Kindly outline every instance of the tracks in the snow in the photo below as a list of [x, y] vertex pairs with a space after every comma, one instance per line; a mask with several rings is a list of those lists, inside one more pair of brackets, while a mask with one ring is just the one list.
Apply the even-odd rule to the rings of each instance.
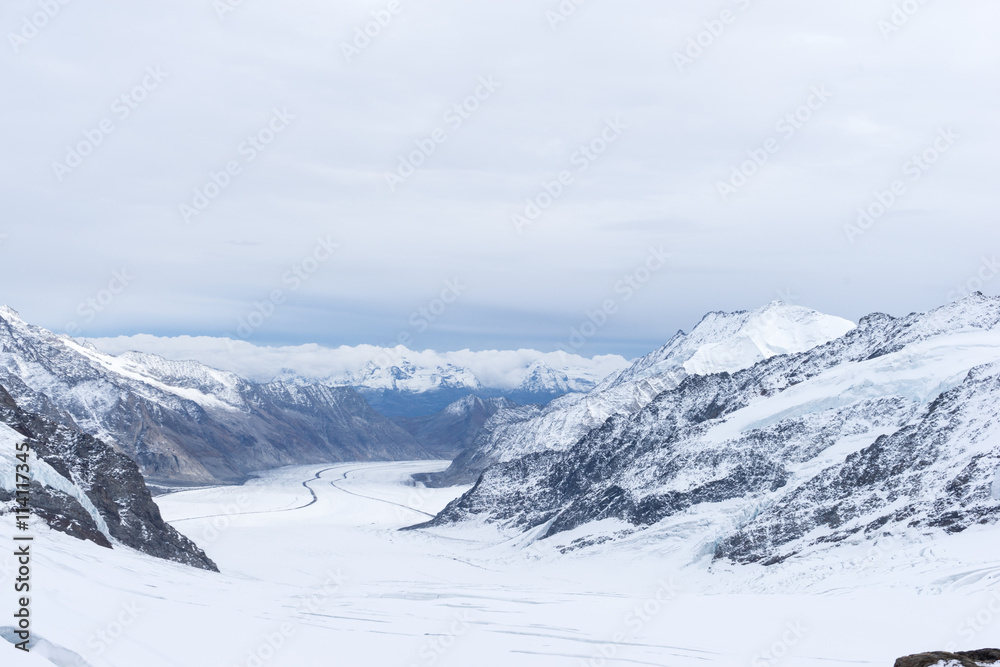
[[[380, 498], [369, 496], [348, 490], [336, 484], [335, 480], [329, 483], [335, 488], [344, 493], [358, 497], [383, 503], [395, 506], [433, 518], [435, 515], [413, 508], [409, 506]], [[340, 479], [346, 481], [349, 473], [355, 472], [360, 469], [356, 469], [343, 472]]]
[[[171, 524], [189, 521], [222, 517], [242, 516], [294, 511], [304, 509], [318, 502], [319, 498], [317, 494], [310, 484], [321, 479], [323, 474], [337, 468], [339, 466], [331, 466], [318, 471], [310, 478], [300, 483], [310, 493], [311, 499], [304, 504], [295, 507], [243, 512], [231, 512], [177, 519], [170, 521]], [[351, 491], [340, 486], [334, 481], [330, 481], [331, 486], [341, 492], [361, 498], [392, 505], [398, 507], [433, 518], [434, 515], [401, 503], [397, 503], [392, 501]], [[340, 480], [347, 481], [348, 475], [364, 468], [355, 468], [341, 473]]]
[[295, 507], [256, 511], [245, 512], [225, 513], [178, 519], [173, 520], [168, 523], [175, 523], [203, 519], [214, 518], [222, 516], [241, 516], [261, 514], [267, 514], [300, 510], [315, 504], [318, 500], [317, 493], [308, 485], [312, 482], [319, 480], [323, 473], [333, 470], [336, 467], [329, 467], [316, 472], [313, 477], [302, 482], [301, 485], [308, 490], [312, 498], [304, 504]]

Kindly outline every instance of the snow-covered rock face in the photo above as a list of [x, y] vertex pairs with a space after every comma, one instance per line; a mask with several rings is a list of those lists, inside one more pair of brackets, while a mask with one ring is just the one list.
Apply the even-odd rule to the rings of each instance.
[[976, 295], [931, 312], [899, 318], [873, 314], [839, 338], [802, 353], [768, 358], [736, 373], [688, 376], [674, 389], [659, 394], [638, 411], [616, 414], [563, 451], [540, 451], [488, 467], [475, 487], [438, 516], [436, 524], [481, 519], [518, 531], [538, 526], [551, 539], [575, 538], [568, 549], [604, 538], [587, 527], [612, 520], [621, 535], [654, 528], [665, 540], [680, 534], [692, 560], [705, 556], [765, 564], [885, 534], [916, 536], [928, 531], [958, 532], [977, 524], [996, 524], [1000, 511], [995, 485], [1000, 455], [1000, 299]]
[[7, 392], [0, 388], [0, 452], [4, 453], [0, 458], [0, 514], [10, 513], [16, 508], [15, 465], [20, 462], [13, 457], [18, 445], [28, 445], [31, 515], [54, 529], [105, 547], [123, 544], [148, 554], [205, 569], [216, 570], [215, 565], [197, 546], [164, 522], [135, 463], [99, 440], [64, 425], [60, 425], [21, 410]]
[[379, 365], [371, 361], [359, 372], [343, 377], [324, 380], [325, 384], [355, 388], [385, 415], [407, 417], [423, 416], [435, 413], [471, 392], [484, 398], [504, 397], [518, 404], [544, 403], [569, 393], [589, 391], [597, 383], [586, 368], [571, 368], [567, 370], [556, 370], [542, 361], [533, 361], [522, 371], [523, 379], [513, 388], [484, 385], [472, 370], [451, 364], [420, 366], [401, 356], [391, 365]]
[[687, 334], [680, 332], [661, 348], [638, 360], [629, 367], [598, 384], [598, 390], [650, 377], [656, 377], [680, 368], [687, 374], [704, 375], [720, 372], [733, 372], [747, 368], [764, 359], [778, 355], [800, 353], [840, 337], [856, 326], [848, 320], [813, 310], [780, 302], [773, 302], [755, 311], [740, 311], [732, 313], [713, 312], [708, 314]]
[[395, 364], [387, 366], [379, 366], [371, 362], [361, 371], [351, 376], [331, 383], [339, 385], [375, 390], [388, 390], [412, 393], [422, 393], [439, 389], [463, 389], [469, 391], [477, 391], [482, 389], [481, 384], [471, 371], [449, 364], [431, 367], [420, 367], [404, 359]]
[[709, 313], [689, 334], [679, 333], [660, 349], [639, 359], [627, 368], [608, 377], [587, 394], [568, 395], [554, 400], [543, 408], [527, 407], [501, 411], [487, 422], [477, 440], [459, 456], [448, 470], [433, 478], [430, 482], [439, 485], [472, 483], [490, 464], [511, 460], [533, 452], [565, 450], [614, 414], [634, 414], [661, 392], [673, 388], [687, 376], [742, 370], [775, 355], [800, 353], [839, 337], [854, 327], [853, 322], [805, 308], [774, 302], [756, 311], [729, 313]]
[[511, 393], [512, 395], [540, 397], [587, 391], [594, 387], [594, 383], [587, 379], [579, 377], [572, 377], [564, 371], [557, 371], [541, 361], [536, 361], [530, 365], [524, 379]]
[[805, 308], [775, 302], [755, 312], [727, 315], [711, 314], [693, 331], [686, 348], [698, 345], [693, 353], [682, 365], [689, 374], [704, 375], [721, 372], [735, 372], [749, 367], [764, 359], [779, 355], [800, 353], [841, 336], [855, 327], [853, 323], [844, 319], [827, 315]]
[[129, 352], [116, 357], [22, 321], [9, 307], [0, 311], [0, 382], [24, 410], [81, 430], [112, 445], [134, 459], [152, 480], [202, 482], [237, 481], [254, 471], [292, 464], [348, 460], [380, 460], [426, 458], [431, 455], [412, 436], [372, 409], [353, 389], [322, 385], [250, 382], [232, 373], [216, 370], [192, 361], [169, 361], [155, 355]]

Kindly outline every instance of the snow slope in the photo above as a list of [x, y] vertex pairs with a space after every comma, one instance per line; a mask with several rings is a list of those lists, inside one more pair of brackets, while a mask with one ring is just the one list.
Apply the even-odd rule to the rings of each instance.
[[[159, 498], [164, 514], [199, 543], [220, 566], [222, 574], [207, 573], [124, 551], [112, 552], [41, 529], [36, 541], [34, 607], [38, 632], [56, 648], [76, 653], [91, 667], [302, 667], [395, 665], [429, 667], [573, 667], [646, 665], [743, 667], [759, 665], [834, 667], [890, 665], [897, 656], [923, 650], [992, 643], [1000, 565], [992, 535], [978, 529], [911, 545], [887, 544], [878, 554], [861, 547], [839, 557], [771, 566], [734, 566], [713, 571], [660, 551], [655, 544], [634, 542], [562, 554], [543, 543], [509, 542], [489, 527], [400, 532], [397, 528], [441, 507], [461, 489], [418, 489], [406, 482], [412, 474], [441, 467], [433, 463], [372, 463], [281, 469], [243, 486], [192, 490]], [[5, 666], [49, 664], [5, 650], [0, 640], [0, 658]], [[0, 588], [8, 590], [12, 569], [11, 555], [0, 551]], [[0, 541], [11, 539], [9, 523], [0, 521]]]

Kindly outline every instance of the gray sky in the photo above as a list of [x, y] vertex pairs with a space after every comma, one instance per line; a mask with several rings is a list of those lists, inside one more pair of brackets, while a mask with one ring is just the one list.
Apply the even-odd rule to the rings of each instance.
[[[147, 333], [242, 337], [258, 344], [392, 344], [405, 335], [411, 349], [572, 348], [582, 354], [640, 354], [695, 324], [705, 311], [754, 308], [779, 297], [852, 319], [874, 310], [901, 314], [942, 304], [968, 285], [996, 295], [1000, 280], [987, 265], [1000, 250], [996, 176], [1000, 6], [987, 0], [943, 2], [741, 0], [711, 3], [582, 1], [565, 20], [556, 20], [559, 1], [316, 2], [247, 0], [225, 12], [222, 1], [68, 3], [47, 17], [38, 1], [13, 0], [4, 4], [2, 203], [0, 211], [0, 298], [32, 322], [83, 336]], [[598, 323], [574, 339], [590, 312]], [[877, 214], [857, 224], [860, 206]], [[399, 171], [401, 155], [419, 168]], [[369, 43], [356, 36], [369, 24]]]

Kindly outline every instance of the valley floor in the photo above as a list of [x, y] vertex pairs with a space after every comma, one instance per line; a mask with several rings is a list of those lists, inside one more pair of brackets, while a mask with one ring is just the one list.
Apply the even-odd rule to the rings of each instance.
[[[1000, 568], [995, 529], [972, 530], [936, 544], [860, 547], [856, 558], [800, 564], [764, 574], [759, 568], [708, 568], [705, 562], [689, 565], [662, 540], [647, 539], [559, 554], [547, 546], [527, 549], [487, 528], [400, 532], [396, 529], [425, 520], [464, 489], [422, 489], [407, 483], [411, 473], [442, 469], [447, 464], [420, 462], [325, 465], [281, 469], [241, 486], [190, 490], [157, 497], [165, 518], [204, 548], [223, 573], [215, 574], [159, 561], [118, 546], [113, 552], [39, 527], [33, 549], [33, 629], [45, 641], [28, 657], [0, 640], [0, 664], [112, 667], [457, 667], [482, 666], [569, 667], [646, 665], [803, 666], [891, 665], [898, 655], [953, 646], [965, 649], [1000, 643]], [[14, 604], [12, 548], [0, 554], [0, 628], [8, 624]], [[13, 545], [12, 517], [0, 517], [0, 541]]]

